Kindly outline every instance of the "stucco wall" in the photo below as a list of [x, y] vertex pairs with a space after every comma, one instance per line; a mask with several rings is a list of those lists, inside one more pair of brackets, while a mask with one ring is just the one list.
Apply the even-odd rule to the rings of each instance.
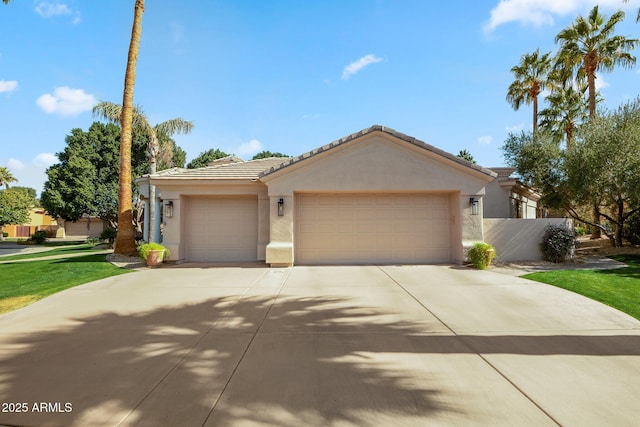
[[558, 226], [573, 229], [572, 220], [561, 218], [533, 219], [510, 219], [483, 219], [484, 231], [484, 241], [494, 246], [496, 253], [496, 261], [500, 262], [523, 261], [538, 261], [544, 259], [540, 250], [540, 244], [546, 228], [550, 225]]

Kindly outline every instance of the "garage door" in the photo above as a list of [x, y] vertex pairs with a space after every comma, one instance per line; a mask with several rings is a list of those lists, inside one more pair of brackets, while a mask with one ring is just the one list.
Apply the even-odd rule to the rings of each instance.
[[187, 236], [186, 251], [187, 260], [199, 262], [240, 262], [257, 260], [258, 222], [257, 198], [249, 198], [232, 197], [228, 198], [190, 198], [187, 209]]
[[451, 262], [450, 239], [450, 220], [449, 197], [445, 195], [417, 194], [302, 194], [297, 197], [297, 209], [295, 233], [295, 260], [299, 264], [342, 263], [430, 263]]

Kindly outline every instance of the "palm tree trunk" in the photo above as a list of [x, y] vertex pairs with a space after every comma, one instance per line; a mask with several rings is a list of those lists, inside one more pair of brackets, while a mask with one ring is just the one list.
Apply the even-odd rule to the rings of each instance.
[[[589, 102], [589, 117], [591, 121], [596, 115], [596, 99], [595, 76], [595, 70], [591, 71], [588, 70], [587, 73], [588, 82]], [[597, 200], [594, 202], [593, 209], [592, 220], [594, 224], [600, 224], [600, 217], [599, 208]], [[601, 239], [601, 229], [596, 226], [592, 226], [591, 239]]]
[[537, 130], [538, 114], [538, 98], [536, 95], [533, 99], [533, 133], [535, 134]]
[[132, 207], [131, 164], [132, 131], [133, 109], [133, 101], [137, 59], [138, 55], [142, 28], [142, 18], [144, 11], [144, 0], [136, 0], [134, 8], [134, 18], [125, 76], [122, 109], [121, 124], [120, 159], [118, 207], [118, 229], [113, 253], [125, 255], [136, 255], [135, 231], [133, 224]]

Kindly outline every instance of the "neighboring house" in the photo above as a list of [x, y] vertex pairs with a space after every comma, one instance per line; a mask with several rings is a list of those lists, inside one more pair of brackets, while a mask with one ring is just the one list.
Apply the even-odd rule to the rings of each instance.
[[490, 169], [498, 174], [497, 178], [486, 186], [486, 190], [484, 208], [484, 218], [513, 218], [532, 219], [541, 217], [538, 202], [542, 195], [510, 175], [517, 169], [500, 167]]
[[35, 207], [30, 209], [29, 215], [30, 219], [27, 223], [18, 225], [5, 225], [2, 230], [3, 232], [7, 233], [9, 237], [28, 238], [37, 231], [46, 231], [48, 237], [56, 237], [56, 233], [58, 229], [58, 225], [55, 219], [48, 215], [45, 209], [40, 207]]
[[198, 169], [170, 169], [137, 179], [144, 196], [149, 183], [155, 185], [163, 207], [163, 242], [171, 251], [171, 260], [195, 262], [224, 262], [263, 261], [271, 265], [365, 263], [462, 263], [466, 249], [474, 242], [483, 240], [483, 208], [486, 189], [499, 175], [495, 172], [471, 163], [419, 140], [386, 127], [376, 125], [294, 158], [271, 158], [245, 162], [221, 163]]
[[102, 232], [107, 226], [103, 220], [97, 217], [85, 215], [80, 219], [74, 222], [70, 221], [59, 220], [60, 228], [57, 237], [69, 239], [83, 239], [99, 237]]

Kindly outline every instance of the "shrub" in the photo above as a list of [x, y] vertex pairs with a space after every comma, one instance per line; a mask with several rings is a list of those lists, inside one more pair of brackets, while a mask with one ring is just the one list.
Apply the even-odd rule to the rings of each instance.
[[469, 260], [474, 267], [481, 270], [485, 270], [489, 266], [491, 262], [496, 256], [495, 250], [492, 245], [486, 243], [478, 242], [471, 247], [468, 252]]
[[139, 256], [146, 261], [148, 256], [149, 251], [156, 250], [165, 250], [164, 257], [170, 256], [170, 251], [164, 246], [158, 243], [147, 243], [139, 246], [138, 251]]
[[640, 212], [636, 212], [627, 219], [623, 228], [623, 236], [627, 241], [633, 245], [640, 245]]
[[576, 236], [583, 236], [587, 234], [588, 234], [588, 232], [587, 228], [581, 226], [577, 226], [576, 228], [575, 226], [575, 232]]
[[32, 241], [37, 244], [41, 244], [45, 242], [46, 240], [46, 232], [41, 230], [40, 231], [36, 231], [31, 237]]
[[115, 242], [117, 231], [112, 228], [108, 227], [110, 228], [106, 228], [101, 232], [100, 236], [100, 240], [107, 241], [111, 246]]
[[546, 228], [541, 245], [541, 249], [544, 259], [551, 262], [558, 263], [564, 262], [568, 258], [573, 258], [577, 241], [574, 234], [572, 231], [562, 227], [556, 226], [550, 226]]
[[2, 236], [5, 238], [9, 237], [8, 236], [8, 232], [2, 232]]

